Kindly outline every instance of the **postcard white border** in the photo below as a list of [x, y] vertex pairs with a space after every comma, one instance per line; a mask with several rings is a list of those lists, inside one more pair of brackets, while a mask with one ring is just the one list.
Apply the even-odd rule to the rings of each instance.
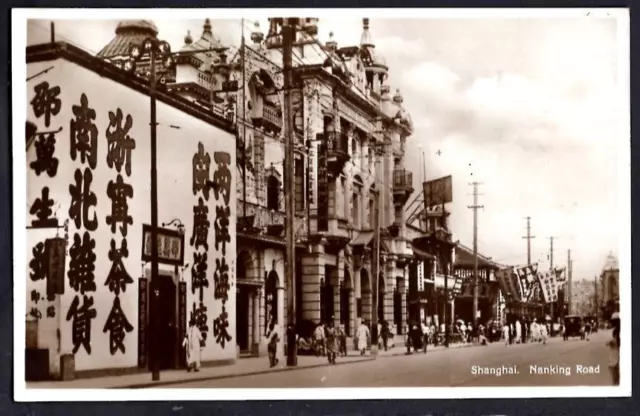
[[[31, 402], [163, 400], [303, 400], [344, 399], [497, 398], [602, 397], [631, 397], [631, 290], [620, 290], [623, 335], [620, 358], [621, 384], [617, 387], [552, 387], [410, 388], [226, 389], [139, 389], [135, 390], [81, 389], [27, 389], [24, 377], [24, 343], [25, 321], [26, 307], [24, 300], [26, 268], [27, 264], [25, 247], [26, 205], [26, 162], [22, 151], [26, 113], [26, 19], [122, 19], [124, 15], [129, 19], [200, 19], [203, 14], [202, 9], [12, 9], [12, 48], [13, 156], [14, 300], [14, 399], [19, 402]], [[217, 18], [260, 18], [269, 15], [306, 15], [322, 18], [340, 16], [347, 18], [366, 16], [373, 18], [455, 18], [459, 19], [516, 18], [616, 18], [618, 26], [618, 65], [619, 93], [626, 119], [619, 130], [619, 207], [619, 251], [620, 287], [631, 288], [630, 123], [629, 11], [623, 8], [575, 9], [422, 9], [214, 9]]]

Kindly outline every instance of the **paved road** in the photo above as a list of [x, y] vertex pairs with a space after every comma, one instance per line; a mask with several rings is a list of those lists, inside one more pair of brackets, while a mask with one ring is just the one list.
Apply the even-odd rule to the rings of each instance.
[[[335, 366], [331, 366], [224, 379], [186, 383], [170, 386], [176, 388], [205, 388], [212, 387], [235, 388], [255, 388], [376, 387], [509, 386], [578, 386], [611, 385], [607, 364], [607, 333], [602, 331], [592, 337], [590, 341], [553, 339], [546, 344], [527, 344], [506, 346], [500, 343], [490, 345], [431, 352], [425, 355], [421, 353], [407, 356], [380, 358], [375, 361]], [[552, 370], [569, 369], [565, 374], [534, 374], [531, 365]], [[590, 366], [597, 369], [599, 364], [599, 374], [578, 374], [578, 366]], [[500, 368], [504, 374], [497, 375]], [[491, 374], [482, 374], [488, 370]]]

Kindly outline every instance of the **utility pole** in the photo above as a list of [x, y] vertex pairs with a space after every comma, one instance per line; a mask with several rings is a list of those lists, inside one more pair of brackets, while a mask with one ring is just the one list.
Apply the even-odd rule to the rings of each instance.
[[477, 328], [478, 324], [477, 311], [478, 313], [478, 264], [477, 241], [477, 210], [480, 208], [484, 208], [484, 206], [478, 205], [478, 195], [478, 186], [482, 183], [476, 182], [469, 184], [473, 186], [473, 190], [474, 204], [467, 207], [473, 210], [473, 247], [474, 259], [473, 292], [473, 316], [474, 328]]
[[[550, 273], [554, 274], [553, 261], [553, 244], [554, 236], [550, 237]], [[554, 302], [550, 302], [550, 307], [551, 327], [551, 334], [553, 334], [554, 313]]]
[[570, 315], [572, 314], [572, 268], [571, 251], [569, 248], [568, 252], [567, 267], [566, 274], [567, 272], [567, 284], [568, 304], [567, 312], [569, 316]]
[[599, 314], [598, 293], [598, 285], [597, 283], [598, 277], [597, 274], [594, 278], [594, 293], [595, 313], [595, 322], [596, 328], [598, 328], [599, 322]]
[[380, 196], [378, 191], [374, 191], [374, 225], [374, 245], [373, 250], [374, 260], [372, 266], [372, 284], [373, 288], [372, 305], [372, 317], [371, 340], [371, 355], [375, 357], [377, 354], [378, 339], [379, 335], [377, 330], [378, 324], [379, 284], [380, 237], [380, 229], [379, 224], [380, 220], [379, 216], [380, 212], [379, 206], [380, 202]]
[[291, 90], [292, 86], [292, 65], [293, 43], [296, 31], [297, 19], [293, 18], [281, 18], [281, 23], [283, 51], [284, 99], [284, 121], [285, 143], [284, 167], [285, 195], [285, 221], [286, 255], [285, 260], [287, 288], [287, 305], [288, 325], [286, 333], [287, 341], [287, 366], [297, 366], [296, 324], [295, 257], [294, 224], [295, 216], [295, 199], [294, 162], [293, 119]]
[[522, 238], [527, 240], [527, 265], [531, 265], [531, 239], [535, 238], [535, 236], [531, 236], [530, 231], [531, 233], [530, 220], [531, 222], [531, 217], [527, 216], [529, 217], [525, 217], [525, 218], [527, 222], [527, 235], [522, 237]]
[[243, 104], [242, 123], [242, 130], [243, 138], [242, 142], [243, 150], [243, 189], [242, 187], [243, 195], [243, 218], [247, 219], [247, 178], [246, 174], [247, 168], [246, 134], [246, 110], [247, 106], [245, 102], [247, 96], [246, 93], [246, 72], [245, 61], [246, 57], [244, 29], [244, 17], [241, 21], [242, 30], [241, 35], [241, 47], [240, 51], [241, 55], [242, 77], [242, 100]]

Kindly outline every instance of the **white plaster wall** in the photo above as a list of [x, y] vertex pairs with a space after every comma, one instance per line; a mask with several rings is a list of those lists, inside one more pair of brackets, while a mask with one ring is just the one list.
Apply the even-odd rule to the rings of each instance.
[[[52, 118], [50, 127], [45, 127], [43, 117], [37, 118], [31, 105], [27, 105], [27, 118], [38, 125], [39, 131], [64, 128], [57, 136], [55, 156], [59, 161], [57, 176], [49, 178], [45, 172], [38, 177], [28, 166], [26, 180], [28, 209], [41, 194], [42, 186], [50, 187], [50, 197], [55, 200], [56, 215], [61, 224], [69, 215], [70, 198], [69, 185], [74, 183], [74, 172], [89, 166], [77, 157], [75, 161], [70, 158], [70, 120], [74, 118], [72, 106], [79, 105], [81, 94], [86, 93], [89, 104], [96, 112], [95, 124], [98, 128], [97, 165], [93, 171], [91, 190], [97, 196], [97, 206], [89, 210], [89, 217], [97, 216], [98, 228], [90, 233], [95, 242], [95, 292], [85, 293], [93, 297], [96, 316], [91, 322], [91, 354], [81, 346], [75, 355], [76, 370], [137, 366], [138, 305], [137, 280], [141, 272], [142, 223], [150, 223], [150, 200], [149, 97], [141, 94], [68, 61], [60, 59], [55, 61], [29, 64], [27, 70], [29, 76], [51, 65], [54, 69], [28, 83], [28, 104], [34, 97], [34, 86], [44, 81], [61, 88], [61, 110]], [[214, 281], [215, 259], [225, 259], [229, 267], [229, 299], [226, 305], [230, 337], [235, 335], [235, 235], [236, 213], [235, 182], [235, 142], [233, 136], [158, 101], [157, 108], [159, 225], [177, 217], [185, 224], [185, 262], [193, 264], [193, 250], [189, 244], [193, 223], [193, 207], [198, 201], [192, 190], [192, 159], [200, 141], [211, 156], [211, 177], [216, 167], [212, 154], [222, 151], [231, 154], [231, 188], [229, 233], [231, 237], [224, 256], [214, 243], [215, 206], [223, 203], [211, 195], [207, 203], [211, 225], [209, 232], [208, 269], [209, 286], [204, 297], [207, 308], [208, 341], [202, 355], [203, 360], [235, 358], [235, 339], [230, 340], [223, 346], [213, 341], [213, 321], [222, 312], [222, 301], [214, 299]], [[131, 176], [121, 171], [124, 181], [133, 187], [133, 197], [128, 199], [129, 214], [133, 219], [126, 236], [129, 254], [122, 262], [133, 281], [119, 296], [125, 316], [133, 328], [124, 339], [125, 351], [109, 352], [109, 332], [103, 330], [115, 296], [104, 284], [112, 264], [108, 257], [111, 239], [119, 248], [124, 237], [118, 228], [114, 234], [105, 217], [111, 214], [111, 201], [107, 196], [108, 182], [116, 179], [118, 172], [107, 165], [107, 141], [105, 133], [109, 123], [109, 111], [116, 112], [119, 107], [124, 116], [131, 115], [133, 122], [128, 135], [136, 141], [136, 148], [132, 151]], [[69, 286], [69, 278], [56, 315], [60, 320], [61, 353], [72, 352], [72, 322], [65, 319], [76, 292]], [[27, 248], [31, 260], [31, 247], [46, 237], [39, 232], [27, 231]], [[189, 268], [184, 271], [187, 288], [187, 321], [192, 304], [191, 277]], [[71, 220], [68, 248], [73, 244], [74, 233], [85, 234], [85, 225], [79, 230]], [[28, 163], [36, 158], [33, 145], [26, 154]], [[36, 287], [27, 276], [27, 293]], [[69, 272], [69, 255], [65, 270]], [[34, 217], [28, 216], [29, 223]]]

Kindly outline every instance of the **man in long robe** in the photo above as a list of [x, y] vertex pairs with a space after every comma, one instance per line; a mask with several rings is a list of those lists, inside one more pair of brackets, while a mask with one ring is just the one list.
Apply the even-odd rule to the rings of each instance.
[[194, 321], [190, 321], [188, 329], [183, 342], [183, 347], [184, 345], [186, 353], [187, 371], [189, 372], [193, 370], [197, 372], [200, 370], [201, 361], [202, 335], [200, 329], [196, 326]]
[[515, 343], [521, 343], [522, 337], [522, 326], [520, 320], [516, 320], [515, 327], [516, 334], [515, 335]]
[[356, 335], [358, 347], [359, 352], [360, 350], [360, 355], [365, 355], [366, 349], [368, 345], [368, 340], [370, 335], [368, 327], [362, 322], [359, 327]]

